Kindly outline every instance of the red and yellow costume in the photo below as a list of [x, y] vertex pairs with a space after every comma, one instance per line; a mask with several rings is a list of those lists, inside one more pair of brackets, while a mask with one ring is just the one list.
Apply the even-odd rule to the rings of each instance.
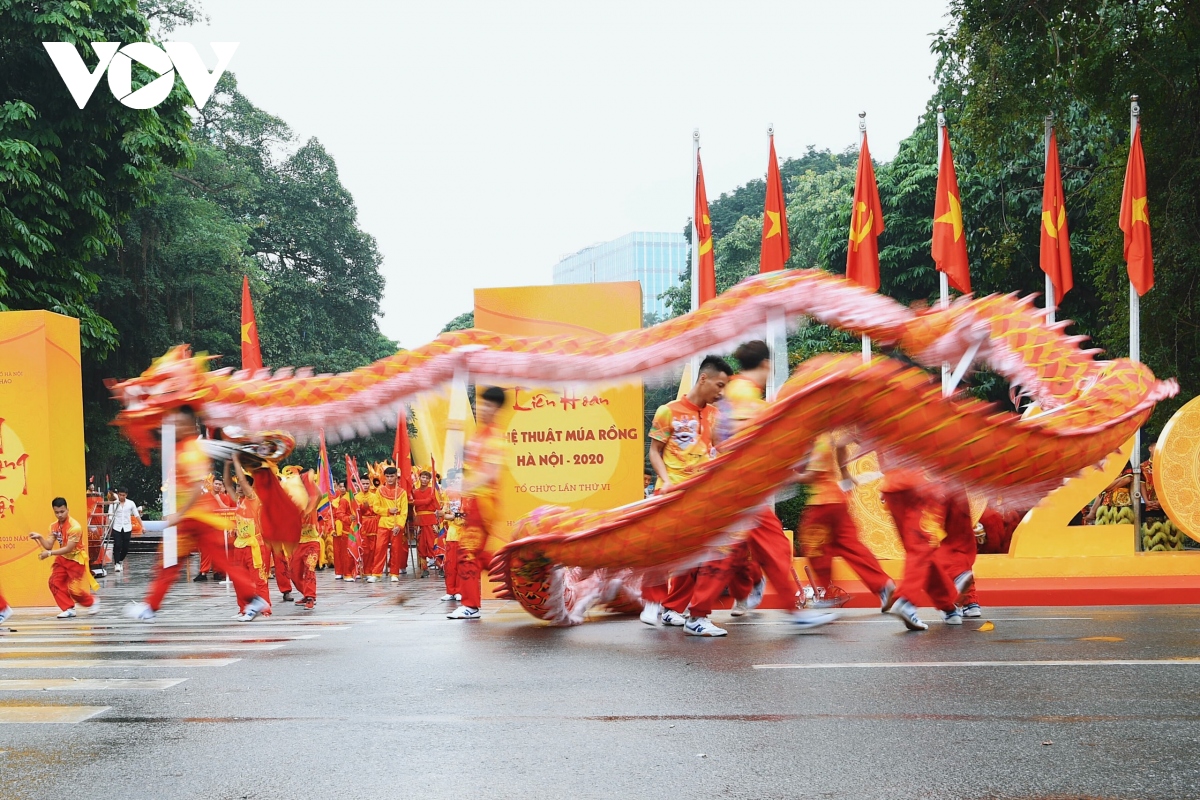
[[[943, 526], [946, 535], [937, 549], [936, 558], [943, 566], [948, 576], [956, 576], [973, 569], [978, 552], [978, 547], [968, 499], [965, 493], [946, 498]], [[963, 593], [963, 604], [978, 602], [974, 584]]]
[[[242, 567], [254, 575], [256, 589], [258, 596], [268, 601], [268, 608], [261, 613], [265, 616], [270, 616], [267, 562], [265, 555], [266, 546], [258, 531], [259, 525], [260, 504], [256, 497], [243, 497], [238, 503], [235, 512], [235, 536], [231, 553], [231, 562]], [[240, 603], [239, 608], [244, 613], [246, 608]]]
[[322, 545], [320, 532], [317, 527], [317, 517], [315, 511], [306, 515], [301, 529], [300, 542], [296, 544], [290, 557], [291, 579], [297, 591], [301, 593], [301, 599], [315, 601], [317, 592], [316, 568], [320, 558]]
[[344, 491], [340, 491], [331, 500], [334, 521], [333, 542], [333, 554], [335, 574], [347, 578], [356, 578], [358, 573], [357, 562], [350, 556], [349, 545], [349, 539], [354, 523], [354, 517], [350, 496]]
[[436, 554], [438, 513], [444, 503], [444, 497], [431, 482], [428, 486], [417, 486], [413, 493], [413, 522], [417, 530], [417, 554], [418, 562], [415, 566], [424, 571], [428, 569]]
[[464, 448], [463, 477], [463, 512], [467, 516], [458, 535], [457, 582], [456, 594], [461, 594], [463, 606], [479, 609], [481, 601], [481, 551], [497, 519], [499, 503], [499, 478], [501, 468], [506, 461], [509, 444], [500, 426], [494, 424], [477, 428], [475, 434]]
[[[214, 491], [210, 475], [209, 479], [206, 483], [206, 491], [211, 493], [216, 503], [217, 507], [223, 511], [229, 511], [237, 507], [235, 502], [227, 493]], [[213, 570], [211, 560], [207, 555], [201, 553], [199, 570], [199, 574], [205, 574]], [[236, 534], [236, 531], [226, 527], [225, 532], [226, 539], [229, 539], [231, 533]], [[215, 572], [221, 573], [219, 569]]]
[[807, 470], [816, 474], [808, 502], [800, 517], [800, 535], [801, 551], [808, 561], [817, 579], [824, 588], [831, 585], [832, 559], [839, 555], [858, 575], [863, 582], [876, 595], [891, 581], [877, 559], [859, 538], [857, 529], [850, 515], [844, 493], [839, 484], [841, 469], [832, 435], [826, 434], [815, 439]]
[[[371, 568], [368, 573], [378, 578], [382, 576], [385, 566], [389, 567], [391, 576], [395, 576], [407, 569], [409, 550], [406, 528], [408, 513], [408, 497], [405, 489], [398, 480], [394, 486], [383, 484], [376, 489], [371, 498], [372, 507], [379, 519], [376, 546]], [[387, 559], [389, 543], [391, 550], [390, 566]]]
[[931, 542], [931, 535], [923, 526], [923, 518], [928, 514], [936, 519], [941, 517], [941, 500], [935, 488], [920, 470], [908, 469], [896, 469], [886, 472], [882, 488], [883, 501], [894, 519], [906, 556], [904, 574], [895, 595], [912, 600], [923, 589], [935, 607], [944, 612], [955, 608], [958, 593], [944, 563], [945, 553], [938, 556], [938, 548]]
[[[159, 609], [166, 594], [188, 556], [199, 549], [202, 558], [207, 556], [215, 570], [227, 574], [232, 581], [239, 605], [243, 607], [257, 595], [253, 573], [239, 565], [231, 565], [225, 554], [225, 530], [228, 525], [226, 516], [212, 493], [201, 492], [199, 498], [183, 515], [177, 527], [177, 562], [169, 567], [160, 567], [144, 600], [154, 612]], [[176, 446], [176, 497], [184, 498], [203, 485], [210, 471], [210, 461], [196, 436], [181, 435]]]
[[451, 519], [447, 522], [444, 543], [445, 550], [444, 557], [444, 577], [447, 594], [452, 595], [461, 594], [458, 572], [460, 553], [459, 539], [461, 534], [462, 522], [458, 519]]
[[[88, 536], [85, 528], [72, 516], [63, 522], [56, 522], [50, 526], [49, 533], [55, 544], [55, 549], [75, 540], [78, 544], [70, 553], [56, 556], [49, 577], [49, 588], [60, 610], [66, 611], [78, 604], [86, 608], [93, 606], [95, 599], [90, 592], [98, 588], [88, 569]], [[5, 606], [0, 601], [0, 609]]]

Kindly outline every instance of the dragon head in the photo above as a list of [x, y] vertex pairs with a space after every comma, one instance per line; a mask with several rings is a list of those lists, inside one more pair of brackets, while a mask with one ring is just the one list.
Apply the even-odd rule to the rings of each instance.
[[208, 361], [214, 358], [205, 354], [193, 355], [188, 345], [180, 345], [170, 349], [166, 354], [156, 360], [138, 377], [119, 382], [113, 381], [105, 382], [114, 397], [123, 406], [114, 423], [133, 444], [144, 464], [149, 464], [150, 451], [159, 445], [158, 432], [161, 428], [164, 415], [172, 410], [187, 406], [199, 411], [204, 404], [208, 390], [206, 379]]

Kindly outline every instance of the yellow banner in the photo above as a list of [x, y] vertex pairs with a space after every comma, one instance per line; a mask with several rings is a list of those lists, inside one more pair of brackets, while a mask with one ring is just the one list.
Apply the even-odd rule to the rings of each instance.
[[[602, 389], [573, 386], [507, 386], [509, 403], [499, 419], [511, 443], [510, 459], [501, 481], [501, 514], [505, 536], [503, 542], [490, 541], [486, 549], [493, 551], [509, 539], [518, 520], [543, 505], [606, 509], [642, 499], [644, 435], [641, 382]], [[477, 328], [521, 336], [611, 334], [642, 327], [642, 292], [639, 282], [607, 283], [484, 289], [475, 290], [475, 324]]]
[[54, 604], [47, 583], [53, 559], [38, 560], [39, 545], [27, 537], [32, 530], [44, 534], [54, 519], [50, 500], [59, 495], [67, 500], [71, 515], [86, 526], [84, 450], [79, 330], [77, 319], [42, 311], [0, 312], [0, 591], [12, 606], [45, 606]]

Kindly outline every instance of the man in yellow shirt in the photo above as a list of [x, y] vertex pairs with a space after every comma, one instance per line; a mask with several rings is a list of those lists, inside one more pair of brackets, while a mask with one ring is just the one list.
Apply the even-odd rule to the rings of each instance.
[[383, 569], [388, 563], [387, 555], [389, 540], [392, 551], [390, 564], [391, 582], [399, 582], [398, 574], [407, 574], [408, 544], [406, 529], [408, 513], [408, 500], [407, 491], [398, 480], [399, 471], [394, 465], [384, 469], [384, 482], [371, 497], [371, 503], [379, 519], [378, 531], [371, 575], [377, 579], [382, 577]]
[[52, 499], [52, 507], [56, 520], [50, 527], [48, 536], [30, 532], [30, 538], [39, 542], [43, 549], [38, 555], [39, 560], [55, 556], [49, 579], [49, 588], [60, 610], [58, 618], [63, 619], [76, 617], [74, 608], [77, 603], [86, 608], [89, 615], [97, 614], [100, 602], [89, 591], [97, 587], [88, 570], [87, 530], [76, 520], [70, 516], [66, 500], [60, 496]]

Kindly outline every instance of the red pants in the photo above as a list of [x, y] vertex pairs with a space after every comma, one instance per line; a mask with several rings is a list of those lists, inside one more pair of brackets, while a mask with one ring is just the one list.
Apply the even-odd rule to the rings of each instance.
[[643, 585], [641, 592], [642, 598], [645, 603], [653, 603], [664, 604], [669, 594], [669, 583], [666, 581], [661, 582], [656, 581]]
[[0, 592], [0, 612], [6, 608], [8, 608], [8, 604]]
[[[269, 588], [267, 580], [267, 562], [260, 551], [261, 567], [255, 567], [253, 549], [257, 544], [244, 547], [234, 547], [230, 552], [230, 558], [231, 564], [241, 567], [253, 575], [257, 595], [268, 602], [268, 608], [264, 614], [270, 615], [269, 600]], [[239, 610], [245, 612], [245, 603], [239, 603]]]
[[456, 541], [446, 541], [445, 546], [444, 574], [446, 589], [446, 593], [451, 595], [461, 593], [459, 588], [458, 573], [459, 543]]
[[477, 552], [458, 546], [457, 566], [456, 594], [462, 594], [462, 604], [467, 607], [474, 608], [479, 608], [481, 604], [481, 569]]
[[842, 557], [872, 592], [877, 594], [884, 589], [890, 579], [875, 556], [859, 539], [857, 529], [845, 504], [832, 503], [806, 506], [801, 517], [801, 540], [802, 550], [821, 586], [827, 587], [831, 585], [832, 560], [836, 555]]
[[294, 589], [289, 576], [290, 570], [289, 560], [281, 544], [274, 543], [270, 545], [271, 562], [274, 566], [275, 579], [277, 587], [281, 593], [289, 593]]
[[[95, 601], [88, 589], [87, 575], [89, 570], [84, 564], [60, 557], [55, 557], [49, 579], [49, 587], [56, 603], [61, 610], [65, 611], [74, 607], [77, 603], [86, 608], [92, 606]], [[0, 600], [0, 608], [5, 606]]]
[[239, 566], [233, 566], [226, 560], [224, 532], [209, 527], [193, 519], [185, 519], [178, 527], [178, 561], [174, 566], [164, 568], [160, 566], [144, 600], [152, 610], [158, 611], [170, 587], [177, 577], [187, 557], [198, 549], [202, 555], [210, 559], [214, 569], [228, 575], [232, 581], [239, 606], [243, 606], [257, 595], [253, 573]]
[[[945, 516], [943, 527], [947, 535], [938, 549], [939, 560], [943, 563], [948, 575], [955, 576], [969, 570], [973, 570], [978, 551], [978, 547], [971, 521], [969, 504], [966, 498], [947, 500]], [[978, 602], [974, 584], [964, 594], [962, 600], [964, 604]]]
[[336, 536], [333, 540], [335, 574], [352, 578], [357, 576], [357, 563], [351, 556], [349, 550], [349, 536]]
[[298, 543], [294, 548], [290, 562], [291, 572], [290, 576], [297, 590], [306, 598], [316, 598], [317, 589], [316, 576], [316, 567], [320, 557], [321, 541], [306, 541]]
[[406, 529], [402, 526], [397, 533], [392, 533], [390, 539], [390, 546], [391, 550], [389, 570], [391, 575], [398, 575], [403, 570], [407, 570], [409, 557], [409, 547]]
[[944, 612], [953, 609], [957, 600], [958, 593], [945, 567], [945, 554], [938, 555], [939, 549], [931, 545], [929, 535], [921, 527], [922, 515], [932, 505], [913, 490], [883, 493], [884, 502], [895, 521], [906, 555], [904, 574], [897, 591], [897, 596], [909, 599], [923, 589], [937, 608]]
[[743, 600], [749, 597], [754, 588], [763, 578], [763, 572], [758, 562], [754, 560], [750, 553], [749, 544], [742, 543], [735, 551], [732, 557], [732, 565], [728, 587], [730, 595], [737, 600]]
[[437, 536], [435, 527], [431, 524], [418, 527], [417, 544], [418, 566], [423, 570], [427, 570], [437, 554]]
[[374, 536], [369, 536], [365, 538], [369, 544], [370, 558], [364, 553], [363, 569], [365, 574], [377, 577], [381, 577], [387, 564], [389, 545], [391, 537], [390, 531], [383, 530]]

